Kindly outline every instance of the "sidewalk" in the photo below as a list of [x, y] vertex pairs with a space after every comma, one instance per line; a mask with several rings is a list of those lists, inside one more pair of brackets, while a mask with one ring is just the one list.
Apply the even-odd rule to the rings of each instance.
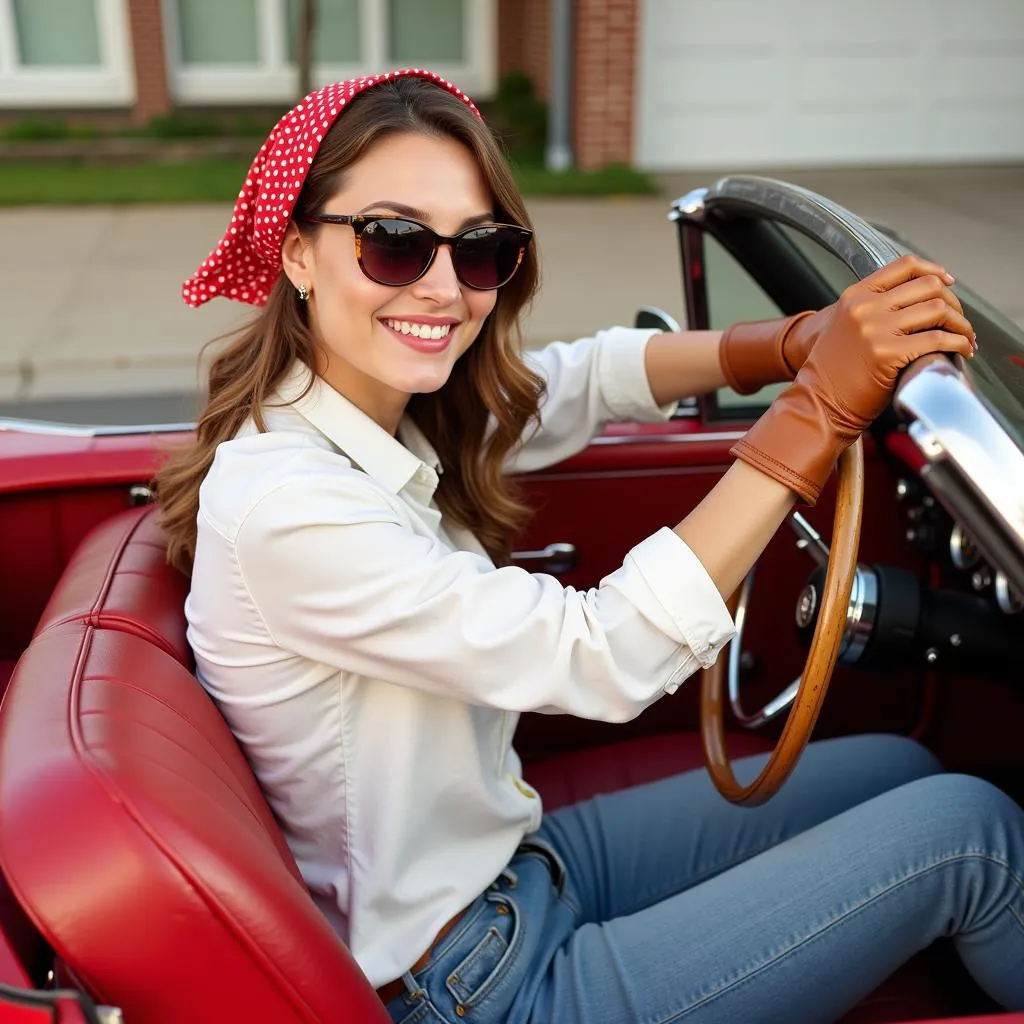
[[[25, 208], [0, 211], [0, 414], [11, 414], [18, 403], [52, 398], [187, 392], [197, 389], [196, 359], [204, 342], [241, 322], [249, 308], [221, 299], [191, 311], [180, 300], [178, 288], [221, 235], [230, 213], [227, 205], [148, 207]], [[629, 323], [638, 304], [660, 305], [679, 318], [683, 311], [675, 230], [665, 219], [670, 199], [717, 176], [708, 172], [664, 176], [662, 198], [586, 200], [534, 199], [529, 204], [540, 242], [544, 288], [526, 324], [529, 343], [580, 336], [612, 323]], [[771, 172], [771, 176], [803, 184], [912, 239], [1003, 311], [1024, 325], [1024, 166], [980, 169], [902, 169], [887, 171]]]

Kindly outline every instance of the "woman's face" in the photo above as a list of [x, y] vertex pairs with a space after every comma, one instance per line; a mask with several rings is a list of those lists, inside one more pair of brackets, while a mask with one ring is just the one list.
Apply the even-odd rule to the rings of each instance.
[[[436, 391], [448, 380], [454, 363], [472, 344], [496, 302], [497, 291], [477, 291], [463, 286], [455, 276], [449, 247], [441, 247], [427, 273], [409, 286], [391, 288], [365, 277], [357, 262], [352, 226], [323, 224], [312, 242], [291, 224], [283, 250], [284, 267], [292, 284], [309, 288], [309, 321], [320, 348], [318, 372], [334, 387], [386, 429], [394, 433], [410, 394]], [[455, 140], [410, 133], [391, 136], [377, 143], [345, 173], [343, 187], [325, 205], [321, 213], [350, 215], [378, 213], [409, 216], [445, 235], [453, 235], [473, 223], [493, 221], [493, 201], [472, 152]], [[439, 334], [443, 337], [420, 338], [417, 334]]]

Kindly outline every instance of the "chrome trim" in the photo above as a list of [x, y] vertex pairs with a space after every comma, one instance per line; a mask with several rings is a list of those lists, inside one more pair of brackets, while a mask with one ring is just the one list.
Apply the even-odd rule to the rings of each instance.
[[798, 691], [800, 679], [796, 680], [758, 711], [750, 714], [744, 710], [739, 692], [740, 684], [739, 676], [742, 651], [742, 640], [747, 612], [756, 570], [756, 563], [744, 580], [740, 593], [734, 618], [735, 634], [730, 645], [727, 670], [728, 690], [731, 709], [738, 722], [746, 728], [752, 730], [760, 728], [768, 723], [792, 703]]
[[[736, 175], [719, 179], [705, 194], [702, 202], [710, 214], [719, 206], [725, 210], [740, 208], [760, 215], [769, 214], [775, 219], [789, 224], [821, 242], [851, 268], [861, 278], [898, 258], [903, 251], [864, 220], [844, 207], [807, 189], [771, 178], [751, 175]], [[684, 209], [674, 220], [686, 213]]]
[[[971, 569], [980, 561], [980, 551], [977, 546], [959, 523], [955, 523], [951, 531], [949, 541], [949, 551], [950, 559], [954, 567], [965, 572]], [[973, 549], [973, 554], [967, 553]]]
[[[196, 423], [181, 423], [130, 425], [76, 425], [30, 420], [22, 420], [0, 417], [0, 432], [14, 432], [31, 434], [76, 437], [126, 436], [150, 434], [195, 432]], [[745, 431], [719, 431], [714, 432], [661, 435], [600, 435], [590, 441], [591, 445], [612, 445], [646, 443], [736, 442], [745, 435]]]
[[929, 463], [947, 462], [956, 467], [970, 484], [975, 496], [1002, 521], [1020, 553], [1024, 558], [1024, 455], [980, 398], [969, 386], [964, 377], [948, 359], [938, 357], [919, 361], [898, 385], [893, 401], [895, 410], [911, 421], [908, 434]]
[[177, 423], [130, 425], [82, 425], [64, 424], [53, 422], [0, 417], [0, 432], [12, 432], [41, 435], [76, 437], [127, 436], [137, 435], [188, 432], [195, 431], [195, 423]]
[[696, 433], [645, 436], [641, 435], [600, 435], [591, 440], [590, 444], [599, 446], [612, 445], [646, 443], [681, 443], [738, 441], [745, 436], [746, 431], [722, 431], [718, 432]]
[[556, 575], [572, 571], [578, 567], [579, 560], [576, 546], [569, 542], [553, 542], [538, 550], [513, 551], [510, 556], [510, 560], [515, 563], [529, 563], [530, 572], [539, 572]]
[[994, 596], [998, 607], [1005, 615], [1015, 615], [1024, 610], [1024, 598], [1017, 594], [1005, 573], [1000, 571], [996, 574], [994, 586]]
[[873, 631], [878, 609], [879, 591], [877, 573], [869, 567], [858, 565], [856, 569], [848, 609], [842, 644], [837, 663], [848, 666], [856, 664], [862, 656]]
[[830, 549], [810, 523], [799, 513], [794, 511], [789, 518], [789, 524], [791, 528], [797, 535], [796, 547], [800, 550], [806, 552], [819, 566], [826, 567], [829, 559]]
[[[740, 673], [743, 633], [756, 570], [756, 563], [745, 578], [741, 588], [734, 617], [735, 634], [729, 648], [727, 674], [729, 698], [732, 711], [740, 725], [752, 730], [764, 726], [792, 704], [798, 692], [802, 676], [798, 678], [756, 712], [748, 713], [743, 707], [740, 695]], [[853, 665], [860, 659], [872, 634], [877, 615], [879, 597], [878, 576], [872, 568], [858, 564], [855, 572], [837, 664]], [[797, 535], [796, 546], [804, 551], [822, 568], [827, 568], [830, 550], [818, 533], [800, 513], [793, 512], [788, 523]], [[805, 628], [816, 615], [819, 596], [813, 584], [809, 583], [799, 594], [796, 611], [796, 624]]]
[[694, 189], [673, 201], [667, 219], [674, 222], [684, 218], [699, 221], [703, 219], [706, 211], [706, 200], [710, 190], [704, 187]]

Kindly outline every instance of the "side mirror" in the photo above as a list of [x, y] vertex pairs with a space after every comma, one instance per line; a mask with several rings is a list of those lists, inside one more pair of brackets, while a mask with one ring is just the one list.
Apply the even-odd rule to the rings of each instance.
[[[634, 318], [634, 328], [652, 328], [667, 332], [679, 332], [683, 330], [680, 324], [669, 314], [660, 308], [651, 306], [640, 306]], [[680, 400], [672, 419], [689, 419], [699, 416], [699, 403], [697, 397], [693, 397]]]
[[683, 329], [672, 316], [658, 307], [646, 306], [641, 306], [637, 311], [634, 321], [634, 328], [655, 328], [667, 332], [678, 332]]

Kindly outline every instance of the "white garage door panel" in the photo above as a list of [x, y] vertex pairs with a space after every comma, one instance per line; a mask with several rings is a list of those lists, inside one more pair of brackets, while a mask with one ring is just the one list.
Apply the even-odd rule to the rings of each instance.
[[912, 161], [961, 161], [1024, 158], [1024, 0], [860, 0], [853, 8], [849, 0], [641, 0], [641, 45], [637, 117], [637, 163], [651, 169], [858, 164]]

